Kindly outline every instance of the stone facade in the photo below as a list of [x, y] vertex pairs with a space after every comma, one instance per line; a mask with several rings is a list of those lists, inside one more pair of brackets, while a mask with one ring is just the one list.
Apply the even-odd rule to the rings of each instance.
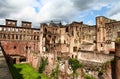
[[[97, 32], [97, 35], [96, 35], [96, 41], [97, 41], [97, 44], [96, 45], [97, 45], [97, 51], [99, 51], [99, 52], [104, 52], [104, 53], [108, 54], [110, 49], [116, 49], [113, 47], [114, 45], [112, 45], [112, 47], [110, 48], [109, 46], [114, 43], [111, 40], [110, 36], [108, 36], [108, 31], [107, 31], [108, 30], [106, 26], [107, 26], [106, 23], [110, 23], [110, 24], [116, 20], [112, 20], [105, 17], [96, 17], [96, 32]], [[114, 32], [117, 32], [117, 31], [114, 31]], [[111, 30], [112, 28], [110, 28]], [[115, 40], [115, 37], [114, 40]], [[109, 39], [108, 39], [109, 38]], [[112, 43], [111, 43], [112, 42]]]
[[0, 25], [0, 38], [1, 44], [6, 54], [11, 61], [9, 62], [14, 63], [19, 63], [19, 62], [27, 60], [29, 57], [27, 56], [28, 52], [28, 51], [33, 52], [39, 52], [39, 29], [35, 28], [31, 28], [32, 25], [31, 22], [28, 22], [22, 21], [22, 27], [18, 27], [17, 25], [17, 21], [16, 20], [12, 20], [6, 19], [6, 25]]
[[59, 55], [66, 54], [66, 53], [71, 54], [71, 55], [75, 53], [75, 55], [77, 51], [81, 49], [84, 49], [82, 48], [81, 48], [83, 43], [86, 42], [88, 42], [93, 43], [95, 40], [95, 26], [92, 26], [86, 25], [81, 22], [73, 22], [73, 23], [65, 25], [61, 25], [61, 23], [59, 24], [50, 23], [49, 25], [45, 24], [41, 24], [41, 28], [40, 29], [41, 33], [43, 33], [43, 40], [42, 38], [43, 44], [43, 52], [54, 52]]

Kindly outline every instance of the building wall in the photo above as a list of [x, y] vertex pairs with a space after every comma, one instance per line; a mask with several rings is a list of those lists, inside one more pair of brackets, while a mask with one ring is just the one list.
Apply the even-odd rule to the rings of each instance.
[[[92, 26], [86, 25], [81, 22], [74, 22], [70, 24], [64, 25], [60, 24], [56, 24], [52, 22], [49, 24], [41, 24], [40, 30], [41, 32], [39, 33], [43, 34], [43, 38], [41, 37], [42, 42], [41, 43], [42, 45], [42, 49], [40, 49], [44, 52], [51, 53], [57, 53], [58, 55], [65, 54], [65, 56], [67, 52], [68, 56], [76, 56], [78, 51], [78, 50], [82, 49], [83, 45], [81, 44], [85, 41], [89, 42], [94, 44], [95, 39], [96, 41], [95, 37], [96, 29], [95, 31], [95, 26]], [[93, 51], [95, 46], [94, 46], [93, 46], [92, 46], [92, 51]], [[85, 47], [87, 46], [83, 46], [87, 49], [89, 49]]]
[[17, 22], [16, 20], [12, 20], [6, 19], [6, 25], [0, 25], [0, 41], [1, 45], [3, 48], [5, 52], [5, 54], [9, 57], [7, 58], [13, 59], [13, 62], [15, 58], [17, 62], [21, 62], [19, 60], [24, 57], [26, 59], [28, 59], [29, 58], [28, 53], [29, 51], [35, 53], [36, 53], [40, 52], [39, 47], [40, 49], [40, 45], [39, 42], [40, 44], [39, 37], [40, 39], [39, 29], [35, 28], [31, 28], [31, 22], [28, 22], [22, 21], [22, 26], [20, 27], [17, 26]]
[[39, 43], [37, 42], [31, 42], [17, 41], [1, 41], [1, 44], [7, 55], [15, 55], [26, 56], [26, 55], [28, 51], [28, 50], [36, 52], [39, 52], [39, 45], [38, 47]]
[[106, 40], [105, 38], [106, 44], [106, 50], [111, 51], [114, 49], [115, 52], [115, 41], [117, 37], [118, 34], [117, 34], [120, 30], [120, 22], [119, 21], [115, 21], [117, 22], [106, 23], [105, 27], [106, 33]]
[[87, 52], [82, 51], [80, 52], [78, 52], [78, 60], [89, 61], [94, 62], [103, 63], [107, 61], [113, 60], [114, 58], [114, 56], [113, 55], [109, 55], [97, 53], [94, 53], [90, 51], [85, 51]]
[[108, 23], [115, 21], [102, 16], [98, 16], [100, 17], [96, 17], [96, 33], [97, 31], [96, 35], [97, 33], [96, 37], [97, 41], [96, 39], [97, 43], [97, 51], [102, 52], [104, 52], [108, 54], [109, 53], [106, 49], [106, 44], [105, 46], [106, 40], [106, 35], [107, 33], [105, 28], [105, 24]]

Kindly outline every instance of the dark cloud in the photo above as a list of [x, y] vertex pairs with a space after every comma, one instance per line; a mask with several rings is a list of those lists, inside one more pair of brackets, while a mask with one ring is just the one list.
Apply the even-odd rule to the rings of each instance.
[[0, 18], [5, 18], [9, 16], [10, 14], [16, 12], [16, 11], [15, 7], [10, 6], [8, 2], [6, 1], [8, 0], [0, 0]]
[[111, 0], [73, 0], [75, 1], [71, 0], [76, 8], [81, 11], [90, 10], [98, 10], [105, 6], [109, 6], [107, 5], [110, 4]]
[[91, 6], [90, 5], [93, 0], [92, 1], [90, 0], [74, 0], [73, 2], [74, 6], [80, 10], [85, 10], [91, 8]]

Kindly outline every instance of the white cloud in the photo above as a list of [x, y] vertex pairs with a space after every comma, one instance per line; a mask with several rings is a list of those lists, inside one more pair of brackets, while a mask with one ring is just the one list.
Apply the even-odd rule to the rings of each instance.
[[[34, 8], [32, 7], [28, 7], [30, 6], [26, 7], [18, 12], [17, 14], [15, 13], [11, 14], [10, 17], [19, 19], [24, 20], [34, 21], [36, 16], [36, 13]], [[14, 15], [14, 16], [13, 17], [13, 15]]]
[[[76, 10], [73, 5], [71, 1], [70, 3], [70, 0], [66, 1], [67, 0], [56, 0], [48, 1], [50, 0], [46, 1], [48, 0], [45, 0], [44, 4], [40, 11], [38, 15], [38, 19], [39, 17], [41, 21], [57, 20], [67, 20], [74, 16], [74, 15], [76, 12]], [[45, 2], [47, 1], [47, 3]]]
[[5, 25], [5, 20], [4, 19], [0, 19], [0, 24]]
[[115, 2], [111, 7], [111, 8], [108, 12], [107, 14], [109, 15], [109, 18], [113, 19], [120, 20], [119, 16], [120, 18], [120, 7], [119, 9], [120, 5], [120, 2], [117, 2], [117, 5]]
[[93, 25], [93, 21], [91, 20], [90, 20], [85, 24], [92, 25]]
[[72, 21], [73, 18], [77, 16], [78, 16], [79, 19], [79, 16], [82, 16], [77, 14], [81, 14], [80, 13], [84, 14], [84, 12], [87, 12], [91, 10], [100, 10], [101, 8], [106, 6], [107, 7], [109, 3], [107, 2], [111, 0], [1, 0], [0, 3], [1, 10], [0, 11], [0, 18], [4, 19], [7, 18], [15, 19], [20, 20], [32, 21], [33, 22], [36, 24], [40, 23], [41, 22], [47, 22], [51, 20], [58, 21]]
[[[110, 2], [110, 0], [106, 0], [107, 1], [101, 0], [102, 1], [96, 0], [42, 0], [43, 5], [38, 15], [38, 19], [39, 17], [40, 21], [44, 22], [45, 21], [56, 20], [60, 21], [58, 20], [65, 20], [70, 21], [75, 17], [77, 16], [75, 15], [79, 16], [81, 15], [77, 15], [81, 13], [84, 14], [84, 12], [87, 12], [91, 10], [100, 10], [101, 8], [106, 6], [107, 8], [108, 6]], [[109, 1], [109, 3], [107, 2]]]
[[[36, 15], [35, 8], [34, 10], [35, 4], [33, 3], [37, 3], [33, 0], [1, 0], [0, 3], [1, 4], [2, 4], [0, 12], [0, 17], [2, 20], [7, 18], [11, 19], [22, 20], [31, 21], [35, 22]], [[0, 24], [4, 24], [2, 23], [0, 22]]]
[[109, 18], [117, 20], [120, 20], [119, 16], [120, 18], [120, 12], [118, 13], [117, 13], [114, 15], [109, 17]]
[[112, 5], [110, 11], [108, 13], [109, 16], [112, 16], [120, 12], [120, 7], [119, 9], [120, 5], [120, 2], [117, 2], [117, 4], [115, 3]]

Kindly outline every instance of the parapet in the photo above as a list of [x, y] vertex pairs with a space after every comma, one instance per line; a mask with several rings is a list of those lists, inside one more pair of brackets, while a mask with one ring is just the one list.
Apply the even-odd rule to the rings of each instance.
[[29, 28], [31, 28], [32, 24], [32, 22], [22, 21], [22, 27]]
[[17, 25], [17, 20], [14, 20], [6, 19], [6, 26], [12, 26], [16, 27]]

